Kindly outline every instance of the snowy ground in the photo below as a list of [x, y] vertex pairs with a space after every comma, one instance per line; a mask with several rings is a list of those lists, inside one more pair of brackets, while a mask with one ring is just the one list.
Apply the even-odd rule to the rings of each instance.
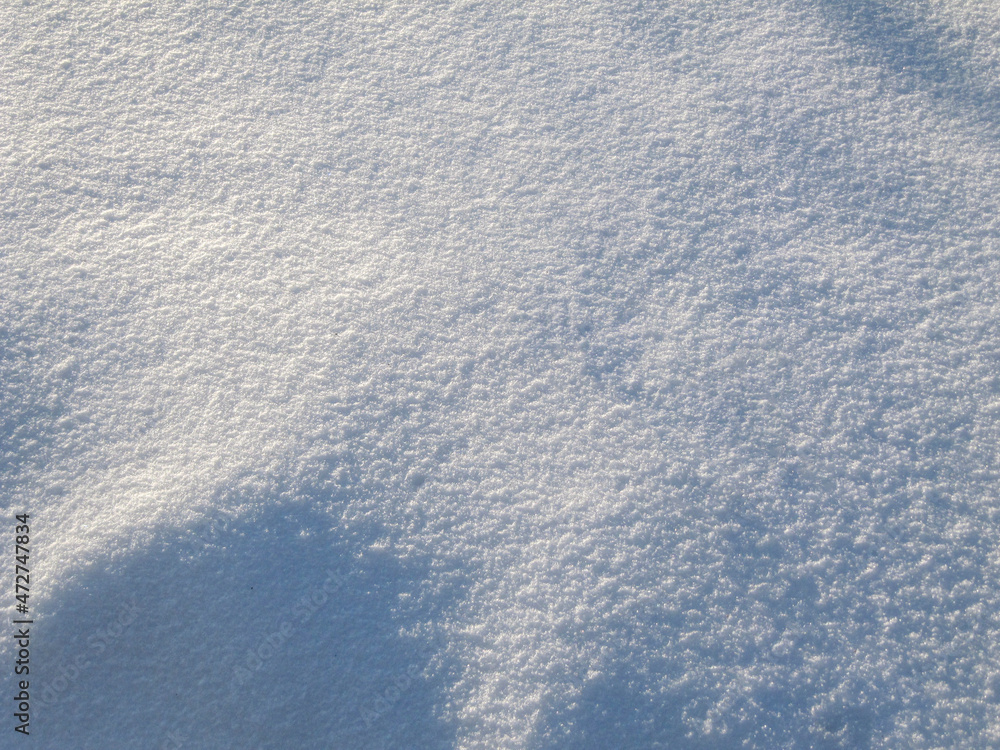
[[[6, 710], [0, 745], [46, 748], [471, 749], [987, 748], [1000, 746], [1000, 137], [1000, 7], [988, 0], [793, 0], [435, 1], [25, 2], [0, 7], [0, 483], [6, 569], [12, 557], [13, 512], [32, 513], [32, 736], [18, 737]], [[14, 640], [0, 643], [0, 690], [12, 704]]]

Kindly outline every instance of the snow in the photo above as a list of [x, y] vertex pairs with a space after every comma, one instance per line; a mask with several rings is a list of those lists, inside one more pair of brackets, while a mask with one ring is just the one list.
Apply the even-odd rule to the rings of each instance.
[[[67, 2], [28, 2], [0, 7], [0, 258], [0, 501], [9, 520], [3, 548], [13, 557], [13, 513], [32, 513], [32, 732], [22, 745], [67, 748], [986, 748], [1000, 745], [1000, 464], [1000, 147], [1000, 8], [977, 0], [719, 0], [552, 2]], [[0, 690], [14, 696], [13, 666], [3, 667]], [[13, 665], [14, 640], [3, 640], [0, 664]]]

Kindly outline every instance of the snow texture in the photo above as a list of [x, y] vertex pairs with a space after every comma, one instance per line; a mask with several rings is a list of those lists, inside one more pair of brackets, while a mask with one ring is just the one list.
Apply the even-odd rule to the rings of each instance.
[[[25, 0], [0, 6], [0, 494], [10, 562], [14, 511], [32, 513], [32, 737], [16, 737], [7, 715], [0, 745], [47, 748], [470, 749], [990, 748], [1000, 746], [1000, 462], [1000, 6], [989, 0], [747, 0], [78, 2]], [[0, 643], [3, 696], [13, 696], [13, 640]]]

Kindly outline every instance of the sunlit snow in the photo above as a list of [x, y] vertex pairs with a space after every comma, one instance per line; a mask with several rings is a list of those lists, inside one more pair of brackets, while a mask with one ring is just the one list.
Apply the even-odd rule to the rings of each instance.
[[[26, 2], [0, 6], [0, 499], [5, 570], [13, 564], [13, 513], [32, 513], [32, 736], [16, 736], [10, 704], [0, 727], [0, 746], [49, 748], [674, 750], [756, 748], [984, 748], [1000, 746], [1000, 210], [1000, 5], [982, 0], [617, 0], [613, 2], [441, 1]], [[0, 691], [13, 703], [15, 641], [0, 640]], [[15, 618], [11, 570], [1, 586], [6, 623]]]

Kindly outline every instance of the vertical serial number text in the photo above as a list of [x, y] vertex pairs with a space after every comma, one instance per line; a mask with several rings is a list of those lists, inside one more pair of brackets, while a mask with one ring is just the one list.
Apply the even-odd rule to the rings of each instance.
[[13, 715], [16, 720], [15, 731], [29, 736], [30, 714], [30, 685], [28, 677], [30, 673], [30, 631], [33, 620], [29, 619], [30, 573], [29, 559], [30, 551], [29, 513], [15, 515], [15, 546], [14, 585], [15, 609], [18, 615], [12, 622], [14, 631], [13, 636], [16, 643], [14, 671], [17, 692], [14, 698], [16, 710]]

